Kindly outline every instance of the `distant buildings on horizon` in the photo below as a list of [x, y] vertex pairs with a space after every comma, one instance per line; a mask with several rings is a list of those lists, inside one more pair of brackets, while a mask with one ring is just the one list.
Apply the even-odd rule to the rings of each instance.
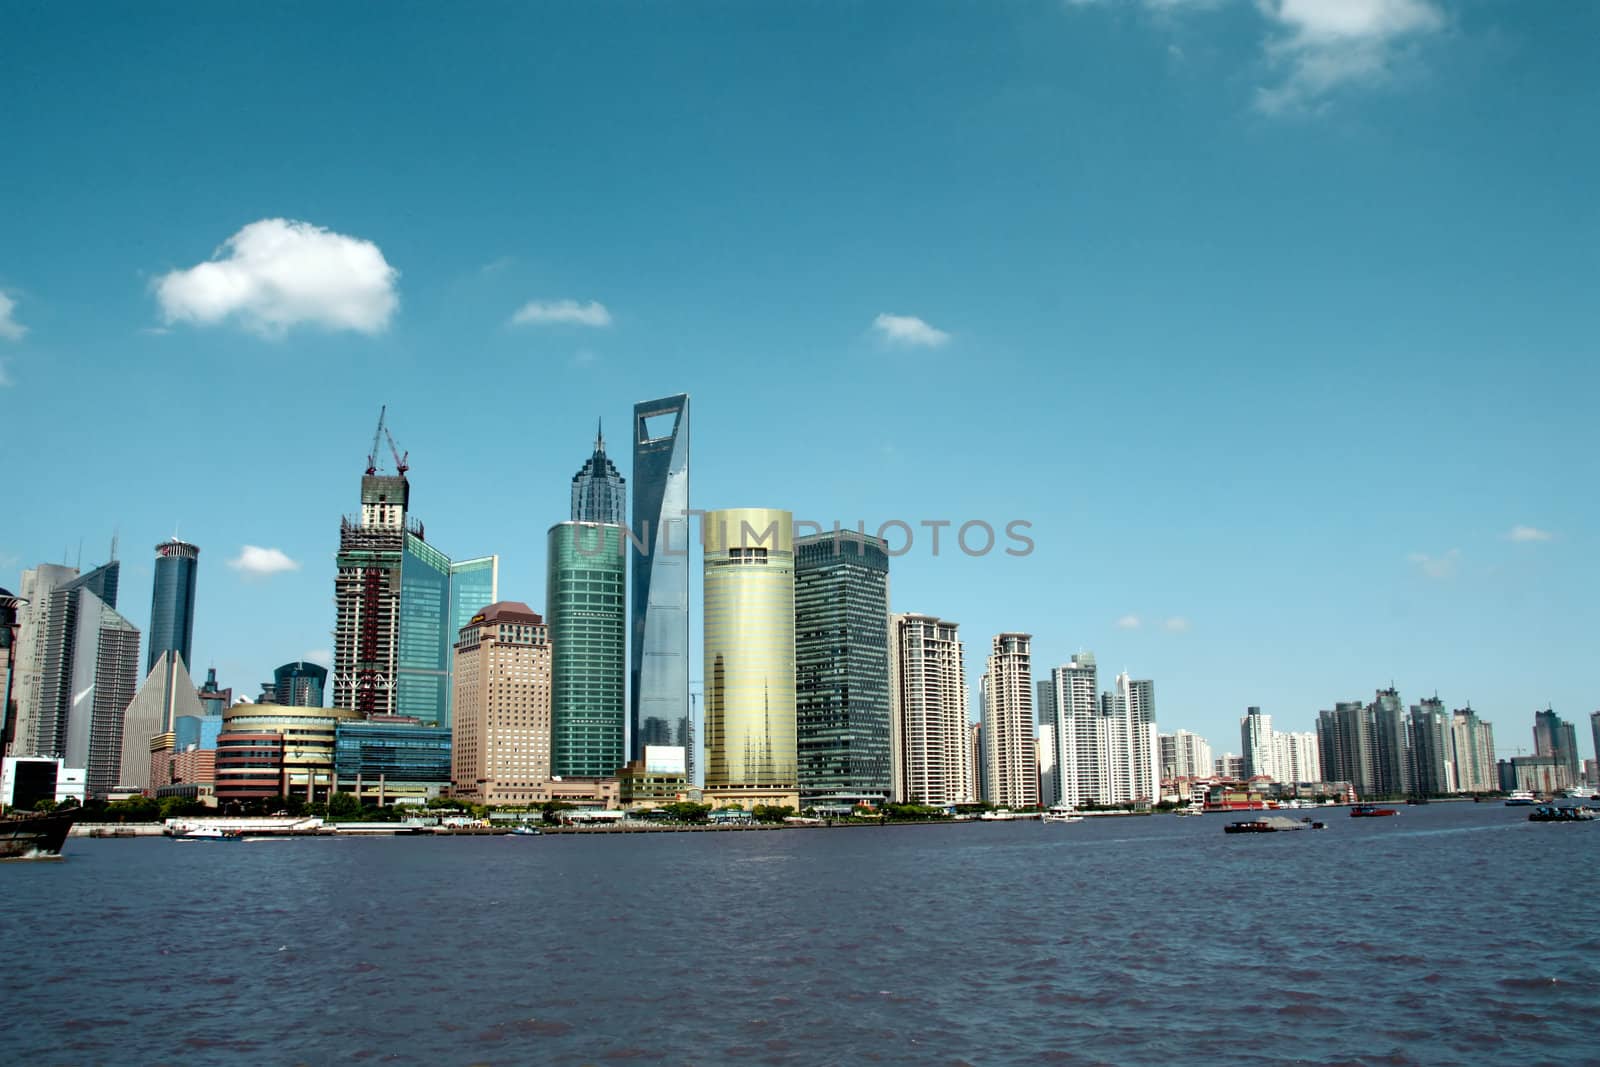
[[[1393, 686], [1318, 713], [1315, 731], [1281, 732], [1258, 706], [1240, 718], [1240, 754], [1215, 755], [1206, 739], [1188, 731], [1158, 732], [1153, 681], [1121, 673], [1102, 691], [1093, 653], [1079, 652], [1060, 665], [1035, 664], [1032, 634], [1015, 630], [992, 635], [972, 717], [959, 624], [934, 615], [892, 612], [886, 543], [860, 532], [795, 536], [792, 513], [773, 507], [700, 512], [703, 565], [702, 709], [692, 702], [689, 636], [689, 396], [677, 393], [633, 407], [633, 526], [629, 526], [627, 487], [600, 433], [571, 483], [569, 517], [548, 528], [545, 612], [500, 597], [496, 554], [454, 562], [427, 541], [411, 507], [405, 455], [385, 474], [369, 455], [357, 514], [342, 519], [336, 563], [333, 668], [300, 660], [278, 666], [255, 703], [236, 702], [211, 669], [198, 687], [190, 674], [200, 547], [172, 538], [156, 546], [149, 642], [140, 683], [139, 631], [116, 610], [121, 565], [114, 559], [87, 572], [47, 563], [24, 572], [19, 597], [0, 592], [5, 751], [56, 762], [56, 778], [95, 798], [133, 792], [234, 804], [280, 796], [317, 804], [345, 792], [364, 803], [416, 802], [448, 792], [481, 804], [656, 803], [688, 798], [738, 806], [779, 805], [843, 814], [860, 804], [1145, 807], [1185, 796], [1193, 784], [1221, 778], [1349, 788], [1360, 796], [1432, 795], [1514, 788], [1559, 791], [1582, 779], [1574, 726], [1548, 710], [1535, 714], [1535, 753], [1496, 762], [1492, 726], [1469, 707], [1447, 712], [1436, 696], [1404, 708]], [[1589, 718], [1600, 747], [1600, 711]]]

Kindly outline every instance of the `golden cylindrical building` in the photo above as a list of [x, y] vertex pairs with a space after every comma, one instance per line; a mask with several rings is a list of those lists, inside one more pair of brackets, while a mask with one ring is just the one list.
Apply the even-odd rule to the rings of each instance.
[[796, 730], [792, 513], [777, 509], [739, 508], [707, 512], [704, 516], [704, 717], [705, 797], [708, 803], [753, 807], [760, 804], [798, 806]]

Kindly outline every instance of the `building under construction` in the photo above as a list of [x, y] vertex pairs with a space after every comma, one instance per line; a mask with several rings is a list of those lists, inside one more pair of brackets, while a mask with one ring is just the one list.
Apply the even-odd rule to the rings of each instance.
[[[342, 518], [337, 562], [333, 684], [334, 707], [356, 710], [364, 717], [395, 715], [412, 716], [426, 726], [450, 726], [451, 665], [458, 620], [497, 600], [498, 557], [485, 557], [456, 564], [426, 541], [422, 524], [409, 515], [408, 463], [385, 429], [382, 413], [362, 480], [360, 514]], [[395, 462], [395, 473], [380, 473], [377, 450], [386, 439]]]

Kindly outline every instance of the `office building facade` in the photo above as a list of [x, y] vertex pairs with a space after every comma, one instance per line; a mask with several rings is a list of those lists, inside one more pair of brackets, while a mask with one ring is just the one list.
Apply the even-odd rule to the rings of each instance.
[[799, 804], [796, 743], [795, 590], [792, 515], [785, 510], [738, 507], [704, 514], [704, 790], [708, 800], [742, 806]]
[[456, 715], [452, 728], [452, 794], [478, 804], [526, 804], [547, 800], [551, 775], [551, 647], [548, 628], [543, 618], [522, 602], [501, 601], [488, 606], [459, 631], [453, 673]]
[[546, 616], [552, 648], [551, 687], [551, 754], [553, 774], [565, 777], [611, 777], [627, 762], [625, 701], [627, 610], [625, 531], [621, 525], [568, 520], [549, 528], [547, 546]]
[[148, 792], [153, 784], [151, 777], [151, 741], [159, 735], [172, 734], [179, 718], [198, 718], [203, 712], [195, 685], [186, 668], [180, 651], [164, 651], [160, 655], [124, 712], [118, 787]]
[[624, 479], [606, 453], [602, 428], [597, 427], [597, 436], [592, 454], [572, 479], [570, 517], [574, 522], [626, 527], [626, 487]]
[[353, 794], [362, 803], [385, 807], [400, 802], [420, 802], [449, 792], [452, 772], [452, 729], [424, 726], [413, 720], [341, 720], [336, 727], [334, 766], [337, 791]]
[[689, 558], [692, 532], [689, 520], [689, 396], [681, 394], [634, 405], [633, 482], [629, 692], [630, 708], [629, 741], [631, 759], [645, 759], [647, 747], [655, 748], [654, 763], [680, 759], [691, 783], [703, 782], [703, 769], [696, 766], [694, 733], [689, 696]]
[[976, 776], [983, 760], [972, 757], [974, 735], [968, 714], [963, 650], [957, 623], [925, 614], [894, 614], [891, 625], [891, 722], [895, 801], [943, 806], [970, 802], [978, 797]]
[[297, 661], [274, 668], [272, 688], [277, 703], [288, 706], [317, 707], [325, 706], [324, 690], [328, 673], [327, 669], [319, 664]]
[[883, 540], [845, 531], [795, 539], [795, 651], [798, 781], [803, 803], [831, 797], [838, 802], [887, 800], [892, 789], [889, 617], [889, 560]]
[[1576, 784], [1580, 775], [1580, 765], [1574, 725], [1565, 721], [1550, 708], [1534, 713], [1534, 727], [1535, 755], [1554, 759], [1563, 770], [1566, 780], [1571, 786]]
[[155, 546], [156, 555], [145, 671], [147, 676], [163, 653], [174, 653], [180, 658], [186, 671], [192, 667], [192, 648], [199, 547], [174, 538]]

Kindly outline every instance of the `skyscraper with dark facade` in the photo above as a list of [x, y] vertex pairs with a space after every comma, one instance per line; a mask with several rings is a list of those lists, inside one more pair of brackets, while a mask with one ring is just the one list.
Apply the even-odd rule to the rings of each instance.
[[1536, 756], [1553, 758], [1559, 766], [1565, 768], [1566, 782], [1574, 784], [1580, 779], [1580, 766], [1574, 725], [1566, 722], [1550, 708], [1535, 713], [1534, 735]]
[[317, 664], [298, 661], [280, 666], [274, 670], [273, 690], [278, 704], [287, 706], [324, 707], [324, 692], [328, 669]]
[[632, 573], [630, 619], [630, 758], [643, 760], [647, 746], [657, 749], [656, 758], [681, 758], [690, 782], [698, 781], [689, 698], [689, 560], [692, 532], [689, 520], [689, 395], [680, 394], [634, 405]]
[[796, 696], [799, 789], [803, 803], [834, 796], [844, 800], [857, 797], [889, 798], [892, 789], [888, 558], [883, 540], [845, 531], [801, 537], [794, 541]]
[[603, 433], [597, 427], [597, 435], [592, 455], [572, 478], [570, 519], [577, 522], [624, 526], [626, 522], [626, 493], [625, 480], [605, 452]]
[[1411, 791], [1411, 762], [1404, 710], [1398, 691], [1393, 686], [1376, 692], [1374, 701], [1368, 708], [1372, 746], [1373, 791], [1376, 796], [1402, 796]]
[[148, 675], [163, 652], [172, 652], [180, 656], [186, 668], [192, 666], [192, 646], [199, 547], [174, 538], [155, 546], [156, 554], [148, 646], [145, 671]]

